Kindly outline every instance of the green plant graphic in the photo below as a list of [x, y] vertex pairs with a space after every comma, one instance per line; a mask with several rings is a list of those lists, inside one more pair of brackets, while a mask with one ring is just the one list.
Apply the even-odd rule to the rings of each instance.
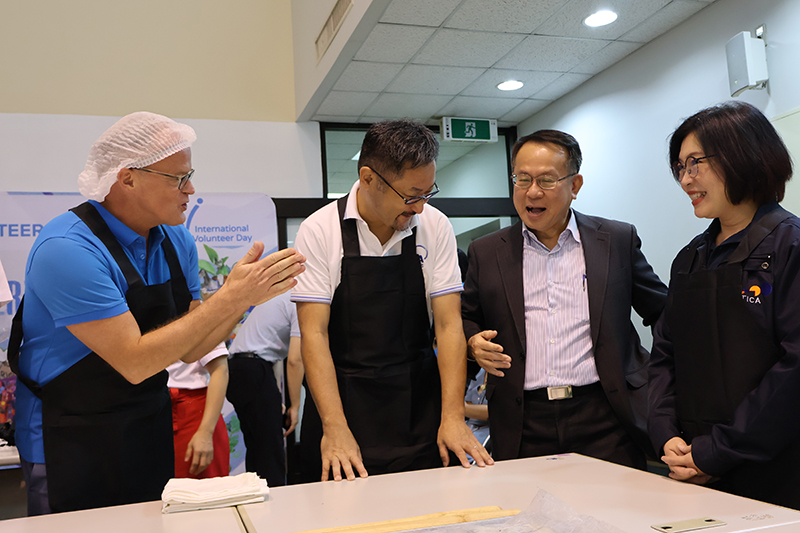
[[220, 258], [218, 253], [212, 248], [204, 244], [205, 249], [209, 259], [209, 261], [203, 260], [198, 261], [200, 269], [206, 272], [212, 277], [229, 275], [231, 268], [225, 264], [225, 263], [229, 257]]

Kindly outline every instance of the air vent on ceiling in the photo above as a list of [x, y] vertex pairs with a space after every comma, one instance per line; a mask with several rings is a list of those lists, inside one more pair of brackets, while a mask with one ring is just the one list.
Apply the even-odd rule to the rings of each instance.
[[334, 6], [315, 42], [317, 57], [318, 63], [324, 55], [340, 28], [343, 22], [353, 5], [353, 0], [338, 0]]

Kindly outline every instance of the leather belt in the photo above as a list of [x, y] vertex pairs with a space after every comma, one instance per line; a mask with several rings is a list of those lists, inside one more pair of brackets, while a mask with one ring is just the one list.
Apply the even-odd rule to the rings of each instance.
[[570, 399], [579, 396], [590, 394], [602, 393], [602, 387], [599, 381], [592, 384], [581, 386], [575, 386], [569, 385], [553, 387], [549, 387], [531, 390], [525, 390], [524, 393], [525, 400], [561, 400]]
[[230, 355], [231, 358], [256, 358], [260, 357], [254, 352], [238, 352]]

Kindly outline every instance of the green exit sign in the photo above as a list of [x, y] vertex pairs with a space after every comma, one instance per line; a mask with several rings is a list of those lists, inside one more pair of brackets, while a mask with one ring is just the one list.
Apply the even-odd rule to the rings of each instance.
[[473, 142], [497, 142], [497, 121], [492, 119], [442, 117], [442, 141]]

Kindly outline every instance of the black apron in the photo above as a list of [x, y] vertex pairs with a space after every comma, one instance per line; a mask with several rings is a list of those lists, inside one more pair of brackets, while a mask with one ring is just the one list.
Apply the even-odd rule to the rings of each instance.
[[[355, 220], [343, 218], [347, 196], [338, 201], [344, 253], [341, 270], [341, 281], [333, 296], [328, 329], [330, 348], [337, 376], [338, 388], [348, 425], [360, 448], [365, 467], [370, 475], [422, 469], [443, 466], [436, 443], [441, 413], [441, 388], [436, 357], [432, 348], [432, 333], [427, 307], [424, 279], [419, 257], [416, 252], [416, 229], [402, 241], [402, 255], [385, 257], [361, 257]], [[311, 395], [306, 395], [301, 440], [309, 480], [318, 480], [321, 471], [320, 442], [322, 435], [321, 421]]]
[[[60, 512], [158, 500], [167, 481], [174, 476], [174, 459], [170, 395], [167, 387], [168, 373], [164, 370], [136, 385], [131, 384], [96, 353], [92, 352], [36, 391], [43, 401], [43, 436], [50, 507], [55, 512]], [[88, 202], [71, 209], [105, 245], [121, 269], [129, 286], [126, 301], [143, 334], [188, 311], [192, 298], [173, 245], [166, 235], [161, 245], [170, 270], [171, 280], [158, 285], [146, 285], [96, 209]]]
[[[782, 357], [782, 349], [755, 320], [742, 298], [743, 265], [757, 245], [784, 220], [792, 215], [779, 207], [764, 216], [753, 225], [727, 261], [716, 270], [699, 269], [691, 272], [700, 238], [678, 258], [679, 272], [672, 278], [666, 318], [674, 343], [676, 410], [685, 441], [690, 444], [694, 437], [709, 434], [713, 425], [730, 423], [735, 410], [749, 393], [756, 388], [766, 373]], [[794, 442], [790, 447], [768, 463], [749, 462], [736, 467], [710, 486], [747, 497], [796, 508], [800, 505], [800, 446]]]

